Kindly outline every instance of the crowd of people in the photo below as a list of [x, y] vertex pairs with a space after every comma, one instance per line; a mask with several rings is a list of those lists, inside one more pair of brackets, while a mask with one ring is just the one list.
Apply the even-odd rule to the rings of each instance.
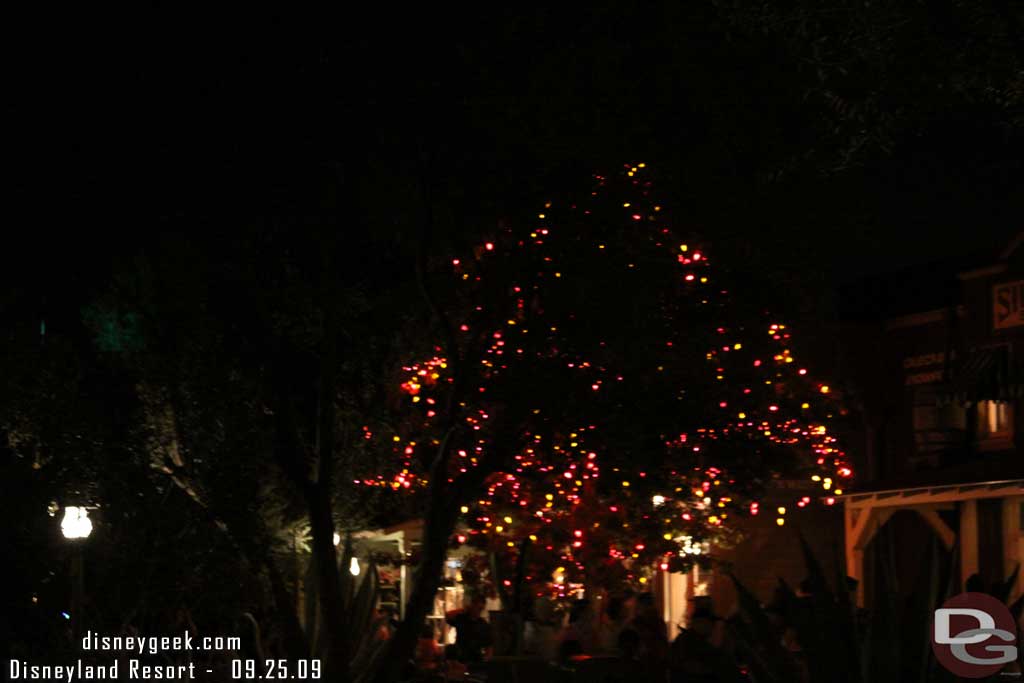
[[[605, 667], [624, 671], [623, 680], [664, 680], [699, 683], [737, 680], [738, 671], [730, 654], [725, 622], [715, 615], [708, 598], [697, 598], [687, 628], [681, 628], [677, 636], [670, 640], [667, 626], [651, 593], [632, 594], [628, 593], [610, 596], [601, 602], [603, 609], [598, 609], [596, 602], [584, 599], [575, 602], [570, 611], [567, 624], [558, 635], [556, 661], [566, 662], [582, 655], [607, 659]], [[524, 648], [529, 651], [533, 645], [528, 639]]]
[[[596, 659], [595, 665], [620, 669], [627, 674], [623, 680], [665, 680], [690, 683], [732, 682], [741, 680], [731, 654], [724, 621], [715, 615], [708, 598], [698, 598], [686, 627], [672, 640], [652, 594], [624, 592], [597, 600], [581, 599], [573, 602], [566, 613], [553, 601], [542, 598], [534, 601], [526, 613], [520, 652], [525, 656], [565, 665]], [[415, 668], [422, 678], [439, 680], [478, 675], [493, 654], [495, 641], [494, 625], [484, 617], [486, 602], [480, 595], [467, 600], [465, 607], [445, 614], [446, 623], [455, 631], [454, 643], [445, 647], [438, 643], [432, 626], [424, 627], [415, 655]]]
[[[780, 580], [772, 597], [765, 604], [746, 603], [725, 617], [717, 615], [709, 595], [691, 598], [685, 624], [679, 624], [672, 638], [654, 594], [625, 591], [569, 602], [547, 598], [538, 585], [532, 601], [518, 614], [491, 613], [491, 620], [485, 617], [487, 601], [479, 595], [470, 598], [463, 608], [445, 614], [445, 620], [454, 633], [453, 644], [442, 646], [432, 626], [424, 628], [413, 666], [421, 681], [482, 680], [496, 650], [505, 657], [494, 658], [513, 666], [523, 660], [543, 664], [543, 669], [557, 675], [535, 677], [533, 682], [586, 680], [595, 683], [646, 681], [665, 683], [750, 683], [765, 679], [807, 683], [857, 660], [857, 647], [870, 639], [871, 613], [857, 604], [858, 581], [848, 576], [838, 592], [809, 578], [792, 587]], [[907, 649], [896, 663], [904, 673], [925, 665]], [[976, 574], [967, 580], [966, 589], [982, 593], [985, 588]], [[911, 604], [891, 608], [919, 618]], [[833, 647], [836, 632], [847, 638], [843, 647]], [[1015, 664], [1006, 671], [1016, 673]]]
[[[770, 603], [760, 606], [771, 636], [752, 641], [748, 620], [738, 612], [724, 619], [716, 614], [710, 596], [692, 598], [685, 625], [680, 624], [673, 638], [653, 594], [627, 591], [567, 602], [549, 598], [538, 588], [520, 614], [487, 618], [487, 599], [479, 593], [470, 594], [462, 608], [446, 613], [444, 619], [454, 637], [442, 645], [434, 625], [424, 625], [410, 666], [409, 681], [483, 680], [496, 652], [517, 659], [551, 663], [547, 670], [593, 671], [603, 682], [643, 680], [670, 683], [748, 683], [754, 679], [743, 662], [751, 658], [761, 660], [770, 640], [787, 652], [793, 683], [803, 683], [811, 678], [802, 636], [814, 637], [822, 596], [816, 596], [811, 580], [803, 580], [793, 592], [781, 583]], [[397, 623], [394, 613], [380, 612], [378, 638], [385, 639]], [[854, 627], [860, 639], [867, 631], [866, 611], [856, 608]], [[858, 582], [849, 578], [846, 587], [852, 603]]]

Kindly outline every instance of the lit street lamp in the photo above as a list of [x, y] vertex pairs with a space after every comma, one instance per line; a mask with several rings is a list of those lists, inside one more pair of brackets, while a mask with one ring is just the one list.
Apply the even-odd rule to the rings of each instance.
[[65, 538], [72, 542], [74, 549], [72, 560], [72, 605], [71, 612], [74, 643], [77, 643], [81, 632], [84, 587], [83, 550], [84, 542], [92, 532], [92, 522], [89, 518], [87, 509], [83, 507], [67, 506], [61, 524], [61, 530]]
[[70, 506], [65, 508], [65, 514], [61, 524], [62, 533], [66, 539], [82, 539], [86, 538], [91, 534], [92, 528], [92, 523], [88, 516], [87, 508], [81, 507]]

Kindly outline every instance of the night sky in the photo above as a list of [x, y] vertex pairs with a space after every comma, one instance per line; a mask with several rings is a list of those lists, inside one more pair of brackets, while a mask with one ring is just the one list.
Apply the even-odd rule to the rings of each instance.
[[[156, 11], [135, 17], [133, 31], [57, 32], [14, 56], [10, 166], [24, 273], [60, 281], [157, 231], [243, 224], [273, 216], [308, 216], [341, 174], [360, 178], [360, 218], [342, 229], [372, 232], [384, 242], [417, 212], [416, 179], [426, 171], [458, 217], [447, 229], [456, 236], [527, 210], [553, 189], [573, 187], [594, 171], [641, 159], [660, 170], [660, 186], [697, 233], [738, 254], [751, 253], [787, 273], [814, 273], [815, 287], [834, 285], [933, 260], [992, 253], [1013, 236], [1023, 209], [1020, 111], [974, 102], [967, 96], [943, 100], [941, 80], [973, 77], [1000, 53], [984, 53], [970, 34], [947, 36], [930, 23], [893, 39], [883, 82], [855, 65], [837, 70], [836, 92], [853, 100], [876, 88], [879, 113], [863, 125], [896, 118], [885, 144], [868, 145], [848, 162], [836, 151], [847, 132], [826, 136], [817, 73], [784, 34], [742, 30], [714, 4], [651, 3], [641, 12], [626, 12], [622, 3], [602, 2], [584, 14], [568, 9], [394, 17], [386, 7], [330, 17], [206, 16], [200, 22]], [[978, 62], [957, 61], [969, 50]]]

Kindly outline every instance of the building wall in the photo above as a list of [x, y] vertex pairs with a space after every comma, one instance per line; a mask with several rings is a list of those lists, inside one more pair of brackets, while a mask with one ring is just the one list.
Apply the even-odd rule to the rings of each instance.
[[[951, 527], [959, 544], [959, 582], [976, 572], [988, 583], [1005, 579], [1024, 558], [1024, 537], [1019, 480], [1024, 479], [1024, 463], [1017, 452], [1024, 443], [1024, 405], [1006, 393], [998, 393], [1000, 411], [1010, 406], [1011, 438], [985, 438], [981, 415], [992, 408], [988, 374], [978, 383], [968, 381], [972, 374], [961, 369], [984, 350], [999, 349], [1009, 363], [998, 384], [1001, 392], [1013, 392], [1024, 380], [1024, 251], [1015, 244], [1001, 255], [993, 254], [990, 263], [966, 272], [926, 272], [911, 288], [925, 305], [873, 320], [862, 318], [847, 324], [843, 350], [848, 385], [863, 426], [863, 460], [854, 492], [895, 491], [903, 493], [878, 495], [877, 510], [902, 510], [909, 507], [903, 496], [909, 491], [918, 491], [919, 508], [955, 518]], [[924, 527], [919, 520], [900, 511], [896, 517], [887, 517], [879, 537], [904, 556], [906, 566], [898, 572], [911, 593], [914, 589], [912, 578]], [[971, 386], [973, 400], [961, 399], [963, 386]], [[930, 502], [928, 492], [943, 487], [943, 493]]]
[[[933, 272], [916, 284], [920, 292], [941, 291], [944, 298], [930, 300], [921, 309], [874, 321], [858, 320], [844, 325], [843, 365], [854, 409], [860, 414], [863, 430], [863, 461], [858, 471], [857, 488], [897, 488], [916, 479], [923, 481], [933, 474], [943, 481], [942, 470], [959, 465], [961, 471], [952, 477], [969, 477], [967, 465], [976, 461], [984, 470], [991, 466], [992, 454], [1020, 448], [1024, 426], [1024, 410], [1013, 410], [1013, 441], [1003, 444], [982, 443], [976, 438], [977, 406], [972, 404], [938, 404], [936, 399], [949, 394], [951, 374], [977, 350], [997, 347], [1007, 350], [1011, 366], [1024, 367], [1024, 249], [1007, 259], [966, 273]], [[996, 314], [995, 289], [1019, 281], [1022, 286], [1012, 289]], [[952, 280], [958, 284], [952, 290], [942, 283]]]

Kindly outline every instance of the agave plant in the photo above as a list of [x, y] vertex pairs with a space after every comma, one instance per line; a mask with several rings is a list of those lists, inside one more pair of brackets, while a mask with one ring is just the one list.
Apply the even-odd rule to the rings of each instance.
[[[371, 673], [371, 664], [385, 642], [376, 637], [376, 609], [378, 597], [378, 569], [372, 560], [360, 577], [353, 576], [349, 569], [354, 553], [350, 536], [345, 540], [338, 567], [344, 612], [348, 615], [347, 630], [341, 637], [347, 638], [346, 652], [351, 653], [349, 680], [359, 683], [368, 679]], [[319, 606], [319, 590], [316, 571], [311, 560], [306, 576], [305, 626], [312, 657], [327, 658], [328, 637]]]
[[[765, 608], [735, 576], [731, 576], [739, 597], [739, 616], [730, 622], [731, 632], [740, 658], [758, 683], [906, 683], [914, 681], [955, 681], [954, 677], [936, 664], [930, 648], [929, 625], [934, 609], [958, 590], [952, 581], [958, 553], [954, 547], [948, 567], [938, 561], [927, 563], [929, 570], [915, 586], [911, 601], [903, 605], [898, 604], [897, 593], [887, 573], [882, 572], [866, 621], [853, 603], [846, 589], [846, 574], [837, 568], [835, 582], [830, 585], [820, 564], [801, 534], [799, 540], [810, 586], [810, 596], [801, 599], [781, 578], [772, 610]], [[984, 587], [977, 576], [969, 578], [965, 589], [989, 593], [1006, 604], [1017, 581], [1019, 566], [1006, 580]], [[795, 631], [799, 652], [783, 645], [783, 628], [773, 618], [773, 610], [789, 616], [787, 625]], [[1014, 618], [1019, 621], [1024, 603], [1023, 596], [1009, 606]]]

